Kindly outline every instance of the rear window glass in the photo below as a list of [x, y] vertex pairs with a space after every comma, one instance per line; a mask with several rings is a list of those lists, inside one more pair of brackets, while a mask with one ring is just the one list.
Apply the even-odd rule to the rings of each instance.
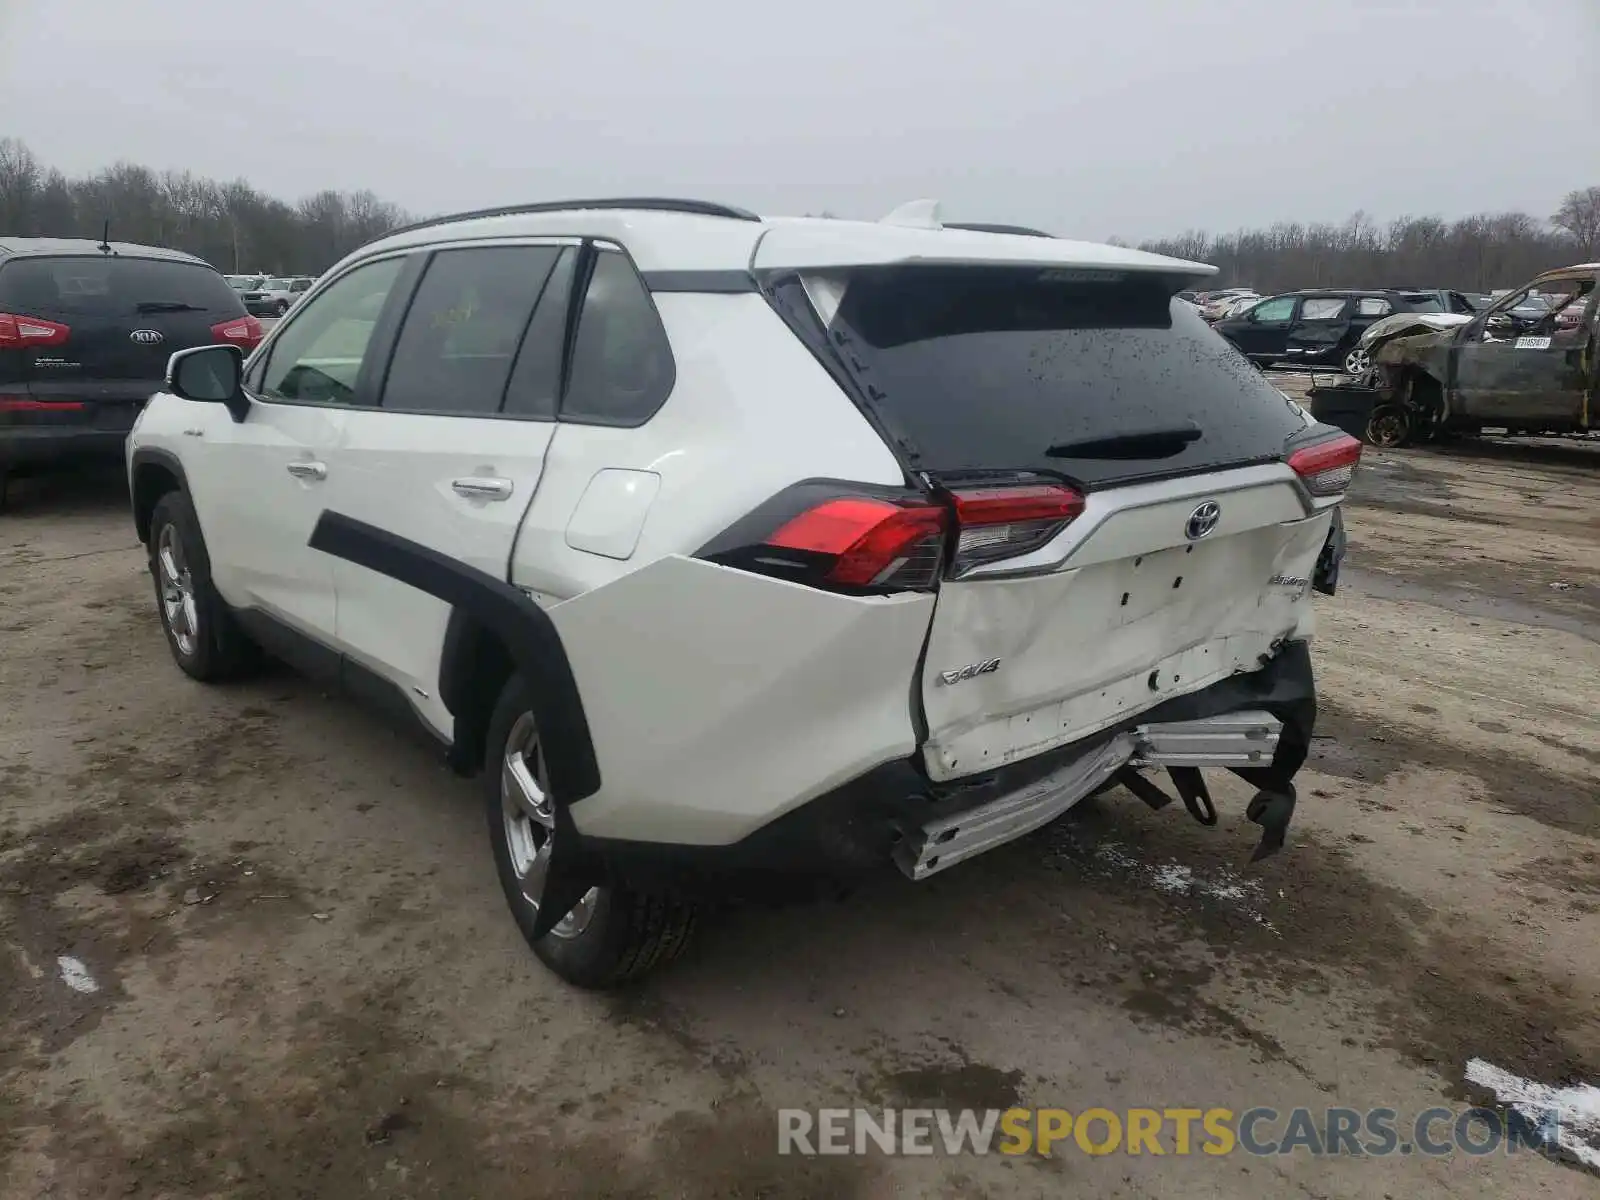
[[218, 273], [204, 265], [179, 261], [97, 256], [93, 257], [21, 258], [0, 269], [0, 304], [8, 310], [43, 316], [61, 313], [136, 315], [142, 305], [184, 305], [225, 318], [245, 313], [238, 295]]
[[1403, 297], [1410, 311], [1415, 312], [1433, 313], [1445, 311], [1439, 295], [1431, 293], [1409, 294]]
[[[843, 359], [894, 426], [916, 446], [923, 468], [945, 474], [1025, 470], [1059, 474], [1087, 488], [1277, 458], [1304, 421], [1262, 374], [1160, 285], [1138, 279], [1084, 282], [1068, 273], [1031, 268], [901, 266], [852, 270], [830, 328]], [[1201, 436], [1148, 453], [1125, 445], [1107, 452], [1105, 439], [1185, 428], [1193, 424]], [[1101, 442], [1093, 453], [1076, 453], [1076, 447]]]

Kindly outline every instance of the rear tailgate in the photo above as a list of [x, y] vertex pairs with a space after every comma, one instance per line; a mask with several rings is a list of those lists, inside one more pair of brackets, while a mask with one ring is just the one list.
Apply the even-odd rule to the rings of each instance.
[[1241, 670], [1254, 670], [1282, 639], [1309, 634], [1311, 583], [1337, 498], [1313, 498], [1284, 459], [1308, 428], [1303, 415], [1172, 295], [1182, 274], [1157, 267], [1145, 272], [923, 261], [800, 272], [816, 309], [826, 319], [840, 358], [909, 460], [959, 508], [999, 486], [1019, 496], [1066, 496], [1057, 519], [1031, 520], [1022, 508], [1011, 524], [962, 525], [935, 607], [918, 693], [926, 723], [925, 764], [936, 780], [971, 775], [1063, 745]]
[[217, 327], [247, 318], [242, 304], [220, 275], [205, 265], [174, 260], [99, 255], [20, 258], [0, 269], [0, 312], [42, 319], [65, 332], [45, 343], [12, 350], [8, 379], [30, 397], [29, 420], [119, 432], [128, 431], [144, 401], [162, 386], [167, 360], [174, 351], [217, 341]]

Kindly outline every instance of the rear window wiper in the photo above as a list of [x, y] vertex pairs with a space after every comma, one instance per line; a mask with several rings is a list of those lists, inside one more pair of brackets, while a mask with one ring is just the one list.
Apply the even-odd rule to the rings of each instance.
[[206, 311], [204, 307], [183, 302], [169, 301], [152, 301], [150, 302], [139, 302], [136, 306], [136, 311], [140, 313], [181, 312], [193, 312]]
[[1075, 440], [1051, 445], [1044, 452], [1047, 457], [1090, 459], [1135, 459], [1167, 457], [1176, 454], [1203, 436], [1203, 431], [1193, 421], [1182, 425], [1118, 433]]

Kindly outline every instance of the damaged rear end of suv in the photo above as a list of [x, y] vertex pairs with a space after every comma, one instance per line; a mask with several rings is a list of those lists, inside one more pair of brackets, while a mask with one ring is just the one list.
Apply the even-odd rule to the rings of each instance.
[[[405, 416], [373, 400], [348, 420], [390, 441], [327, 448], [329, 491], [308, 545], [339, 563], [334, 644], [446, 735], [457, 769], [482, 771], [490, 836], [507, 901], [535, 953], [568, 981], [613, 987], [677, 953], [703, 900], [796, 898], [894, 868], [920, 881], [1046, 825], [1091, 795], [1119, 785], [1158, 809], [1176, 800], [1204, 825], [1220, 823], [1205, 772], [1228, 770], [1250, 783], [1256, 859], [1284, 846], [1316, 716], [1313, 593], [1335, 591], [1345, 541], [1338, 510], [1361, 455], [1358, 441], [1313, 421], [1176, 297], [1213, 268], [1128, 249], [944, 226], [921, 204], [879, 223], [767, 218], [694, 201], [601, 201], [444, 218], [371, 247], [287, 320], [281, 342], [337, 301], [339, 283], [396, 254], [447, 261], [457, 244], [543, 237], [546, 257], [566, 265], [513, 322], [501, 370], [517, 381], [524, 341], [543, 375], [541, 418]], [[354, 388], [404, 389], [404, 356], [379, 351]], [[404, 488], [376, 492], [403, 436], [417, 467]], [[400, 274], [385, 308], [405, 313], [432, 266]], [[231, 610], [249, 602], [220, 548], [210, 558]], [[429, 380], [480, 379], [482, 354], [460, 365], [447, 355]], [[246, 423], [258, 403], [245, 389], [221, 389]], [[441, 355], [425, 321], [417, 345]]]

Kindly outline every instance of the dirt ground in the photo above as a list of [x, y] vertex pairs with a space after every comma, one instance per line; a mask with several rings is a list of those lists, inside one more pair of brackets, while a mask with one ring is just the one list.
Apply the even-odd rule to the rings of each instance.
[[1041, 833], [918, 886], [893, 876], [839, 904], [717, 916], [685, 959], [628, 996], [594, 997], [561, 986], [534, 961], [502, 906], [475, 789], [367, 714], [284, 672], [223, 690], [192, 684], [171, 664], [117, 477], [63, 477], [17, 484], [0, 526], [0, 1197], [207, 1197], [1030, 1197], [1594, 1197], [1595, 1175], [1546, 1158], [1085, 1157], [778, 1158], [776, 1108], [790, 1106], [1394, 1107], [1403, 1114], [1488, 1098], [1462, 1079], [1473, 1057], [1547, 1085], [1600, 1081], [1600, 448], [1485, 445], [1368, 455], [1347, 512], [1353, 544], [1340, 594], [1318, 598], [1322, 717], [1289, 849], [1253, 868], [1243, 785], [1221, 780], [1217, 830], [1113, 792]]

